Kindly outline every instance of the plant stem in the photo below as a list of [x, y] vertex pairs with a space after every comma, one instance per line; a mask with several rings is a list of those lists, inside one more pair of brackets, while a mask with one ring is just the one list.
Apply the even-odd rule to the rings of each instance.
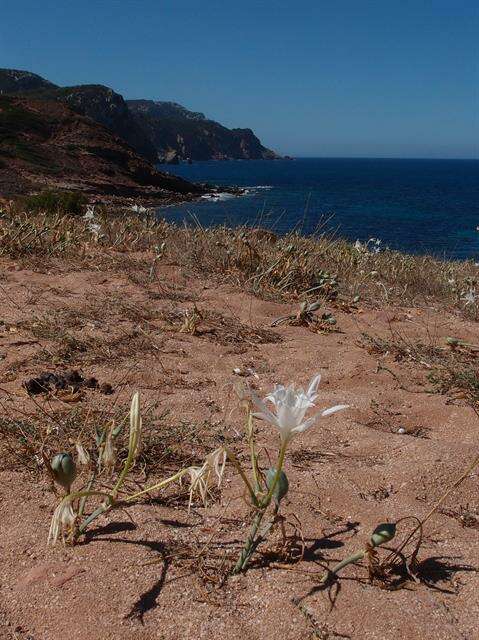
[[[88, 483], [85, 489], [85, 491], [89, 492], [91, 491], [95, 481], [97, 473], [96, 468], [92, 473], [92, 474]], [[80, 500], [79, 504], [78, 515], [80, 518], [83, 514], [84, 510], [86, 504], [87, 496], [83, 496]]]
[[261, 504], [261, 507], [265, 509], [269, 506], [275, 489], [278, 482], [281, 474], [287, 447], [289, 441], [287, 440], [282, 443], [276, 467], [276, 472], [270, 487], [267, 494]]
[[128, 496], [124, 498], [124, 502], [131, 502], [137, 498], [143, 495], [162, 488], [170, 483], [180, 479], [184, 475], [188, 472], [188, 468], [181, 470], [172, 476], [158, 483], [140, 491], [134, 494]]
[[[131, 503], [137, 498], [152, 491], [162, 488], [173, 481], [178, 480], [189, 470], [187, 469], [183, 469], [176, 474], [148, 488], [134, 494], [125, 497], [122, 501], [122, 503]], [[100, 506], [87, 517], [79, 528], [79, 534], [83, 533], [90, 524], [98, 517], [116, 506], [115, 500], [115, 496], [106, 494], [110, 500], [110, 504]], [[89, 492], [87, 495], [98, 493], [96, 492]]]
[[346, 566], [359, 560], [363, 559], [366, 553], [366, 550], [362, 550], [357, 552], [345, 559], [333, 567], [333, 569], [327, 571], [323, 576], [320, 581], [322, 584], [326, 583], [331, 576], [336, 574], [342, 569]]
[[256, 492], [260, 491], [261, 487], [256, 454], [255, 449], [254, 433], [253, 416], [250, 408], [248, 406], [247, 415], [247, 429], [248, 439], [250, 450], [251, 463], [254, 482], [254, 487]]
[[229, 449], [225, 448], [225, 451], [228, 459], [233, 465], [238, 472], [240, 476], [245, 484], [247, 488], [254, 506], [257, 507], [259, 506], [258, 500], [255, 492], [244, 472], [239, 462], [234, 454]]
[[265, 513], [270, 503], [276, 486], [279, 480], [283, 465], [288, 441], [283, 441], [278, 458], [276, 472], [268, 492], [259, 505], [259, 509], [253, 520], [250, 532], [236, 564], [233, 570], [233, 574], [238, 574], [246, 568], [249, 561], [260, 541], [260, 537], [257, 538], [258, 530]]
[[253, 520], [251, 530], [232, 573], [235, 575], [241, 572], [246, 566], [253, 552], [256, 547], [255, 540], [257, 532], [265, 512], [265, 509], [260, 509]]

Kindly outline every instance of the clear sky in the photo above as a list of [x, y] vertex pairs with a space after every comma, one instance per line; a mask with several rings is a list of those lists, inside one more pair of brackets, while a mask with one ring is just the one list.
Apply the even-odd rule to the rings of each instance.
[[304, 156], [479, 157], [479, 0], [255, 0], [0, 0], [0, 66], [31, 70], [59, 84], [102, 83], [112, 87], [125, 97], [173, 100], [230, 126], [251, 126], [266, 145], [280, 152]]

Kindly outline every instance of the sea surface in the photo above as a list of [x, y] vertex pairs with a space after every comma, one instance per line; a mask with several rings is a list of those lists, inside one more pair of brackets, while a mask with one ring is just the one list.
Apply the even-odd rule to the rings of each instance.
[[479, 260], [479, 160], [329, 159], [309, 159], [211, 162], [175, 165], [158, 165], [160, 169], [196, 182], [208, 182], [218, 185], [235, 185], [247, 188], [246, 195], [236, 197], [225, 193], [214, 199], [203, 198], [198, 202], [160, 209], [160, 215], [172, 221], [209, 226], [224, 224], [231, 226], [247, 224], [270, 228], [281, 234], [295, 229], [306, 235], [327, 232], [353, 241], [379, 238], [381, 245], [415, 254], [427, 253], [443, 258]]

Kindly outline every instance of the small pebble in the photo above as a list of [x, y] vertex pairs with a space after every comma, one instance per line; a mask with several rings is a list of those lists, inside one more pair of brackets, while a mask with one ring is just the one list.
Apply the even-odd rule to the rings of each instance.
[[398, 430], [398, 434], [404, 434], [406, 433], [406, 429], [404, 427], [400, 427]]

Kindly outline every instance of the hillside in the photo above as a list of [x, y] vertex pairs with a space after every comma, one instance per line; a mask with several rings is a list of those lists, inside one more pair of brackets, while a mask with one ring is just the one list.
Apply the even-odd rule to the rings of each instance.
[[158, 199], [178, 199], [178, 195], [203, 193], [202, 188], [175, 177], [157, 171], [125, 142], [105, 127], [80, 114], [61, 102], [29, 97], [0, 96], [0, 193], [5, 196], [19, 194], [43, 188], [73, 188], [92, 194], [106, 194], [114, 196], [143, 197]]
[[251, 129], [229, 129], [197, 112], [193, 112], [173, 102], [156, 102], [149, 100], [126, 100], [108, 86], [94, 84], [60, 87], [37, 75], [27, 71], [7, 69], [0, 69], [0, 94], [15, 95], [27, 94], [42, 100], [53, 100], [65, 102], [76, 111], [107, 127], [124, 140], [138, 153], [152, 163], [160, 161], [175, 162], [182, 160], [237, 159], [277, 158], [276, 154], [263, 146]]
[[161, 160], [171, 162], [183, 160], [268, 159], [273, 159], [278, 156], [272, 151], [264, 147], [251, 129], [229, 129], [217, 122], [207, 119], [202, 113], [192, 112], [182, 106], [172, 102], [157, 102], [149, 100], [127, 100], [127, 104], [141, 127], [153, 143]]
[[10, 69], [0, 69], [0, 94], [18, 94], [46, 90], [46, 91], [55, 90], [57, 86], [38, 75], [27, 71]]

